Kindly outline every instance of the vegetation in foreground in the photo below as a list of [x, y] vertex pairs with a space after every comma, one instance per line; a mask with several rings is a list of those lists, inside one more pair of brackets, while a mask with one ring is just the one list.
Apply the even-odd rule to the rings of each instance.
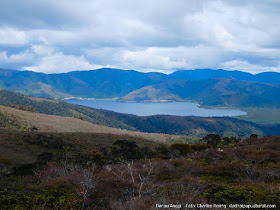
[[235, 138], [223, 138], [214, 134], [209, 135], [194, 144], [179, 143], [170, 145], [164, 145], [127, 136], [121, 136], [105, 134], [59, 134], [32, 132], [11, 132], [7, 130], [2, 130], [0, 135], [1, 147], [4, 152], [6, 147], [11, 152], [1, 153], [0, 163], [1, 167], [0, 196], [0, 207], [7, 209], [128, 209], [149, 209], [154, 208], [155, 204], [200, 203], [210, 203], [231, 204], [237, 203], [248, 204], [262, 203], [280, 205], [280, 137], [269, 137], [259, 138], [255, 134], [248, 139], [242, 140]]

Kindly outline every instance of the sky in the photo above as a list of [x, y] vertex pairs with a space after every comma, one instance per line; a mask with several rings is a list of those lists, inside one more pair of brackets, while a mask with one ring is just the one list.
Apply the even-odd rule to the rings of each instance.
[[140, 0], [39, 0], [0, 0], [0, 68], [23, 70], [29, 70], [47, 73], [59, 73], [77, 70], [90, 70], [105, 67], [123, 69], [132, 69], [144, 72], [157, 72], [170, 73], [177, 70], [204, 68], [246, 71], [255, 74], [260, 72], [271, 71], [280, 72], [280, 0], [274, 0]]

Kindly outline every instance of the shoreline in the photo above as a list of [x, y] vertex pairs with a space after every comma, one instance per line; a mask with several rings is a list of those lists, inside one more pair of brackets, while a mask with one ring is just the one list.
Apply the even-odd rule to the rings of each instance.
[[176, 103], [185, 102], [194, 103], [198, 105], [196, 106], [201, 106], [198, 102], [194, 101], [189, 101], [183, 100], [179, 101], [175, 100], [164, 100], [166, 99], [158, 100], [144, 100], [140, 101], [126, 100], [120, 100], [120, 98], [101, 98], [103, 99], [97, 98], [92, 98], [74, 97], [67, 97], [67, 98], [60, 99], [64, 101], [67, 100], [87, 100], [100, 101], [104, 100], [105, 101], [113, 101], [123, 103]]
[[139, 101], [119, 100], [119, 98], [101, 98], [103, 99], [97, 98], [92, 98], [74, 97], [70, 97], [68, 98], [64, 98], [60, 100], [79, 100], [84, 101], [82, 100], [88, 101], [92, 100], [93, 101], [112, 101], [122, 103], [182, 103], [186, 102], [189, 103], [193, 103], [197, 105], [197, 107], [205, 109], [237, 109], [242, 111], [243, 107], [224, 106], [218, 106], [204, 105], [196, 101], [192, 101], [184, 100], [180, 101], [172, 100], [147, 100]]
[[[245, 111], [240, 108], [234, 107], [228, 107], [222, 106], [218, 107], [210, 106], [204, 106], [195, 101], [185, 101], [157, 100], [136, 101], [124, 101], [116, 100], [119, 98], [110, 98], [104, 99], [88, 98], [76, 97], [72, 97], [70, 98], [64, 98], [63, 100], [67, 102], [67, 100], [87, 101], [108, 101], [126, 104], [130, 104], [133, 106], [132, 104], [156, 104], [166, 104], [168, 107], [168, 103], [169, 103], [171, 107], [171, 103], [188, 103], [192, 104], [202, 111], [205, 110], [210, 110], [208, 111], [222, 109], [225, 111], [231, 111], [235, 110], [241, 112], [236, 115], [232, 116], [231, 115], [221, 116], [222, 117], [227, 117], [225, 116], [232, 117], [239, 117], [248, 115], [248, 112]], [[120, 112], [109, 108], [107, 106], [107, 110], [115, 111], [116, 112]], [[198, 116], [196, 115], [177, 115], [180, 116]], [[136, 114], [134, 113], [127, 113], [128, 114]], [[106, 109], [105, 106], [104, 108], [100, 108], [102, 109]], [[175, 115], [173, 114], [166, 114], [169, 115]], [[149, 115], [142, 115], [145, 116], [151, 116]], [[215, 117], [213, 116], [206, 116], [209, 117]], [[150, 114], [153, 115], [158, 115], [156, 114]], [[127, 112], [121, 112], [121, 113], [125, 113]], [[218, 117], [220, 116], [215, 116]]]

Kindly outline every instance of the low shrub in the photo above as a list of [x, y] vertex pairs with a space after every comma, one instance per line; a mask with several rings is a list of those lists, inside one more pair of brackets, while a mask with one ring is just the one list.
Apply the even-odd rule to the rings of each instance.
[[19, 167], [14, 167], [12, 171], [13, 176], [14, 175], [21, 176], [31, 175], [35, 174], [35, 173], [38, 168], [37, 169], [37, 164], [33, 163], [29, 163], [31, 164], [26, 164], [18, 166]]
[[12, 161], [8, 159], [4, 158], [0, 158], [0, 165], [11, 165], [12, 163]]
[[192, 150], [196, 151], [200, 151], [210, 148], [211, 146], [207, 144], [201, 143], [199, 144], [195, 144], [190, 146]]
[[209, 198], [211, 202], [217, 203], [228, 204], [226, 205], [233, 204], [254, 204], [259, 203], [274, 204], [278, 206], [280, 205], [280, 191], [276, 192], [272, 192], [267, 190], [268, 189], [261, 188], [254, 186], [240, 186], [227, 184], [223, 184], [223, 185], [212, 187], [211, 192], [207, 194], [208, 200]]
[[187, 144], [173, 144], [169, 147], [173, 150], [176, 150], [180, 152], [181, 155], [185, 155], [191, 151], [192, 150], [191, 145]]
[[217, 147], [221, 146], [222, 142], [222, 138], [217, 134], [209, 134], [202, 139], [200, 140], [207, 143], [215, 147]]

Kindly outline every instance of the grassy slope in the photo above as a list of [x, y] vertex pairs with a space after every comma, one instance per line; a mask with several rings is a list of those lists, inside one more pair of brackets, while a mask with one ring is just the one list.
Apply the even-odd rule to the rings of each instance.
[[171, 135], [155, 133], [144, 133], [135, 131], [131, 131], [108, 127], [100, 125], [92, 124], [92, 123], [75, 118], [71, 117], [63, 117], [59, 116], [36, 113], [27, 111], [20, 110], [8, 107], [0, 106], [0, 113], [13, 122], [17, 125], [22, 125], [21, 128], [23, 130], [31, 130], [34, 125], [40, 132], [70, 132], [93, 133], [103, 133], [119, 135], [124, 135], [137, 136], [145, 139], [159, 141], [164, 142], [168, 139], [177, 137]]
[[136, 130], [136, 129], [116, 119], [109, 116], [105, 116], [98, 110], [71, 104], [63, 102], [59, 102], [55, 100], [39, 98], [27, 96], [23, 95], [4, 90], [0, 90], [0, 105], [7, 106], [18, 106], [23, 109], [30, 108], [36, 112], [47, 114], [54, 115], [69, 117], [73, 117], [85, 120], [90, 122], [96, 124], [119, 128], [132, 130]]

